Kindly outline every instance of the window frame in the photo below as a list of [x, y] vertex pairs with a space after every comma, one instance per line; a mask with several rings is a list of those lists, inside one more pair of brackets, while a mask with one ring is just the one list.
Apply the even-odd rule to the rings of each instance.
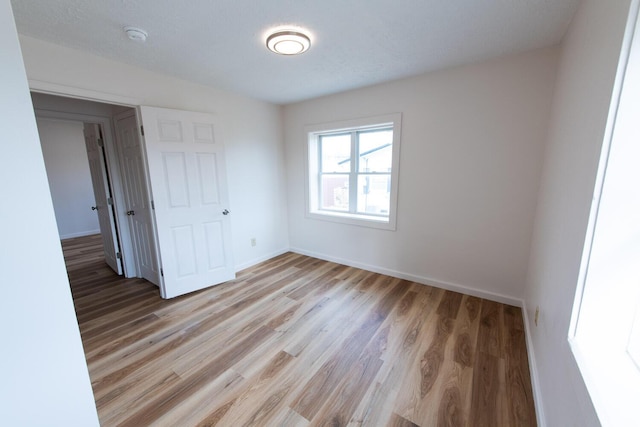
[[[335, 122], [305, 126], [306, 143], [304, 144], [305, 152], [305, 191], [306, 217], [308, 218], [387, 230], [396, 230], [396, 224], [398, 192], [398, 185], [401, 132], [401, 113], [385, 115]], [[356, 134], [383, 129], [389, 129], [393, 131], [392, 144], [392, 150], [391, 171], [383, 173], [360, 172], [358, 158]], [[390, 186], [390, 197], [389, 212], [387, 216], [357, 212], [357, 183], [358, 177], [367, 175], [388, 175], [391, 181]], [[348, 172], [334, 173], [323, 172], [321, 161], [321, 137], [341, 134], [351, 134], [351, 165]], [[349, 175], [349, 211], [322, 209], [320, 205], [321, 183], [322, 175]]]
[[638, 248], [623, 242], [620, 236], [634, 235], [635, 230], [621, 229], [629, 223], [629, 218], [637, 225], [638, 205], [629, 204], [625, 200], [637, 200], [638, 191], [634, 186], [640, 173], [634, 165], [630, 167], [619, 159], [637, 159], [627, 148], [635, 145], [637, 132], [638, 90], [640, 86], [640, 19], [638, 14], [640, 3], [636, 0], [630, 9], [599, 162], [577, 285], [568, 337], [571, 350], [601, 423], [609, 425], [631, 425], [638, 420], [634, 399], [640, 392], [640, 367], [637, 363], [637, 353], [632, 354], [632, 339], [638, 340], [637, 319], [640, 309], [634, 302], [640, 300], [640, 292], [634, 280], [630, 286], [628, 277], [635, 279], [635, 275], [623, 274], [631, 263], [627, 259], [630, 254], [637, 254]]

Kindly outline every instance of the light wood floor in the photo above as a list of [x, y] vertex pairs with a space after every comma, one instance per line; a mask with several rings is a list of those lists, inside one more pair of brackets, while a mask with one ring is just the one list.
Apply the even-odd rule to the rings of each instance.
[[295, 254], [288, 253], [238, 273], [237, 280], [169, 301], [162, 300], [156, 287], [143, 280], [122, 279], [109, 270], [102, 257], [99, 235], [63, 241], [74, 300], [98, 411], [102, 426], [309, 426], [536, 426], [521, 309]]

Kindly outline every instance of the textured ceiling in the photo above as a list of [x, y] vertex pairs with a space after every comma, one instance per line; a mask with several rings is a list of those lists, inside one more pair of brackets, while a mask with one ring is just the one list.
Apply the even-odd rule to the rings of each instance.
[[[284, 104], [508, 54], [556, 44], [563, 36], [580, 0], [185, 0], [12, 0], [18, 32], [27, 35], [199, 83], [233, 91], [252, 97], [280, 104]], [[306, 27], [312, 35], [312, 48], [298, 57], [286, 57], [270, 53], [265, 47], [266, 32], [273, 27], [287, 24]], [[144, 45], [130, 41], [121, 28], [128, 25], [144, 28], [150, 36]]]

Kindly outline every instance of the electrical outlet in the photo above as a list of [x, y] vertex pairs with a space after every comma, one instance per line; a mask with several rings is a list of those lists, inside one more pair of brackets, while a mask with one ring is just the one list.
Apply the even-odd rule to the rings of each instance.
[[534, 322], [537, 327], [538, 324], [539, 314], [540, 310], [539, 306], [537, 306], [535, 312], [534, 318]]
[[253, 238], [251, 238], [251, 246], [254, 247], [256, 246], [257, 242], [255, 237]]

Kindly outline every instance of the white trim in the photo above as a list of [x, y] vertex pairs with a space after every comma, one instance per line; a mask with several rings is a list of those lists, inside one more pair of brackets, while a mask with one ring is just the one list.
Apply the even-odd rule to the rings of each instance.
[[633, 0], [630, 7], [618, 65], [611, 97], [611, 101], [604, 133], [597, 171], [587, 227], [585, 235], [585, 243], [581, 258], [577, 289], [575, 295], [568, 336], [571, 340], [576, 334], [580, 313], [580, 308], [584, 294], [585, 282], [588, 271], [588, 263], [593, 243], [595, 228], [609, 155], [613, 139], [616, 121], [623, 89], [624, 82], [631, 53], [632, 45], [637, 23], [640, 4], [639, 0]]
[[534, 405], [537, 418], [537, 425], [540, 427], [546, 427], [546, 421], [543, 403], [544, 402], [537, 367], [532, 336], [531, 324], [528, 313], [528, 308], [526, 302], [522, 300], [521, 305], [524, 321], [527, 352], [530, 372], [530, 375], [533, 392]]
[[134, 107], [142, 104], [140, 99], [123, 96], [87, 89], [64, 85], [33, 79], [28, 80], [30, 90], [35, 92], [60, 96], [69, 97], [97, 102]]
[[[635, 200], [637, 193], [633, 184], [638, 169], [620, 160], [634, 155], [637, 105], [637, 91], [640, 81], [637, 76], [640, 53], [640, 31], [639, 0], [633, 0], [630, 5], [612, 93], [599, 161], [573, 306], [570, 326], [567, 335], [572, 354], [601, 423], [615, 425], [635, 425], [639, 419], [633, 405], [640, 391], [640, 373], [626, 351], [627, 341], [633, 318], [634, 302], [640, 295], [631, 276], [636, 273], [634, 261], [635, 249], [624, 240], [635, 230], [620, 229], [618, 224], [634, 223], [638, 208], [628, 201]], [[614, 219], [612, 212], [618, 212]]]
[[62, 235], [60, 235], [60, 239], [63, 240], [75, 238], [79, 237], [83, 237], [93, 235], [99, 235], [100, 233], [100, 229], [95, 229], [97, 230], [90, 230], [79, 232]]
[[289, 248], [284, 248], [270, 253], [250, 260], [234, 266], [236, 274], [240, 271], [251, 267], [260, 263], [271, 259], [284, 254], [291, 251]]
[[321, 253], [315, 252], [293, 247], [289, 251], [296, 253], [365, 270], [422, 284], [477, 297], [518, 307], [522, 307], [522, 300], [518, 298], [487, 291], [472, 288], [462, 285], [426, 277], [384, 268], [336, 257]]
[[316, 211], [314, 212], [307, 212], [306, 217], [309, 219], [313, 219], [338, 223], [378, 229], [394, 231], [397, 227], [390, 225], [390, 220], [359, 214], [354, 214], [342, 212], [324, 211]]

